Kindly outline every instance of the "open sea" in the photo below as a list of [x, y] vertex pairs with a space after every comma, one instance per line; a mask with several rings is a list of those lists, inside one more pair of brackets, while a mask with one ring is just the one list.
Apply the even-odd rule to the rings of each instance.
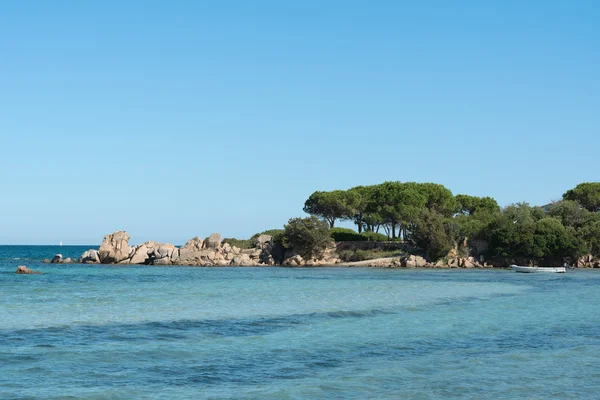
[[[75, 258], [92, 246], [0, 246], [0, 399], [544, 399], [600, 399], [600, 270], [578, 270], [564, 274], [519, 274], [506, 270], [446, 270], [347, 268], [228, 268], [68, 265], [41, 264], [41, 260], [58, 253]], [[18, 264], [44, 272], [40, 275], [16, 275]]]

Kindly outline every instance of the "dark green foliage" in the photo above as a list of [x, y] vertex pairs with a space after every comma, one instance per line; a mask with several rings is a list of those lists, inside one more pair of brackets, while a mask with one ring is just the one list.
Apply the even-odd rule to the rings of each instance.
[[447, 255], [453, 247], [446, 230], [445, 219], [442, 215], [434, 211], [427, 209], [423, 209], [420, 214], [411, 235], [412, 240], [424, 253], [426, 257], [432, 261], [436, 261], [441, 258]]
[[337, 219], [344, 218], [350, 218], [354, 213], [354, 205], [356, 201], [355, 192], [336, 190], [335, 191], [327, 192], [318, 191], [313, 193], [306, 201], [304, 207], [305, 212], [314, 216], [320, 217], [324, 219], [329, 223], [329, 227], [333, 228]]
[[357, 225], [358, 233], [362, 233], [363, 229], [370, 226], [369, 221], [372, 220], [372, 215], [369, 215], [368, 211], [371, 204], [374, 191], [374, 186], [358, 186], [347, 190], [351, 193], [352, 215], [347, 216]]
[[500, 212], [500, 208], [496, 200], [490, 197], [480, 197], [465, 195], [457, 195], [456, 198], [457, 213], [468, 216], [472, 216], [482, 214], [492, 215]]
[[584, 225], [578, 230], [577, 235], [583, 242], [587, 253], [591, 254], [597, 257], [600, 257], [600, 214], [594, 214], [589, 217]]
[[451, 191], [443, 186], [443, 185], [431, 183], [406, 183], [411, 186], [426, 199], [425, 207], [430, 210], [445, 217], [451, 217], [457, 206], [456, 201]]
[[384, 242], [388, 241], [387, 236], [382, 234], [367, 231], [359, 233], [351, 229], [345, 228], [331, 228], [330, 233], [332, 237], [335, 242], [363, 241], [369, 241]]
[[338, 242], [347, 241], [361, 241], [365, 240], [362, 235], [358, 233], [351, 229], [345, 228], [330, 228], [330, 234], [334, 241]]
[[360, 234], [363, 241], [365, 241], [384, 242], [388, 240], [387, 236], [383, 234], [369, 231], [365, 231]]
[[578, 229], [583, 226], [592, 214], [577, 202], [572, 200], [565, 200], [556, 202], [548, 206], [547, 214], [560, 220], [564, 226], [566, 226]]
[[578, 202], [584, 208], [591, 212], [600, 212], [600, 182], [589, 182], [587, 183], [582, 183], [578, 185], [573, 189], [567, 191], [563, 196], [563, 200], [570, 200]]
[[292, 249], [304, 258], [309, 259], [314, 256], [318, 256], [329, 246], [334, 243], [330, 235], [328, 224], [314, 216], [306, 218], [292, 218], [285, 226], [282, 241], [283, 245], [288, 249]]
[[418, 191], [418, 184], [395, 182], [385, 182], [382, 184], [376, 185], [373, 189], [370, 208], [367, 210], [372, 214], [377, 216], [392, 239], [396, 239], [396, 229], [401, 230], [415, 221], [420, 211], [427, 204], [427, 197]]
[[493, 257], [499, 256], [504, 257], [520, 257], [532, 260], [554, 259], [567, 257], [574, 258], [581, 256], [585, 251], [584, 243], [577, 235], [575, 229], [563, 225], [559, 219], [540, 213], [540, 207], [531, 207], [524, 203], [507, 207], [491, 224], [487, 233], [489, 244], [489, 254]]
[[[327, 220], [332, 228], [337, 219], [352, 220], [357, 226], [358, 232], [346, 229], [332, 230], [332, 237], [337, 241], [381, 241], [394, 240], [407, 241], [421, 249], [431, 260], [445, 255], [453, 247], [464, 255], [472, 249], [485, 252], [482, 242], [488, 245], [487, 258], [504, 257], [518, 257], [535, 261], [557, 261], [560, 257], [573, 258], [584, 253], [591, 253], [600, 256], [600, 182], [583, 183], [563, 194], [563, 200], [543, 207], [533, 207], [525, 203], [513, 204], [501, 210], [494, 198], [463, 195], [453, 196], [450, 190], [439, 184], [395, 181], [368, 186], [358, 186], [346, 191], [314, 192], [305, 204], [305, 211]], [[386, 235], [379, 233], [380, 228]]]

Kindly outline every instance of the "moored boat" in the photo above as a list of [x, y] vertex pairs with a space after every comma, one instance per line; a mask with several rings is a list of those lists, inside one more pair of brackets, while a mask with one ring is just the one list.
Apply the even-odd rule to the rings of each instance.
[[537, 267], [523, 266], [511, 265], [512, 270], [516, 272], [529, 273], [541, 272], [558, 273], [565, 273], [567, 268], [563, 267]]

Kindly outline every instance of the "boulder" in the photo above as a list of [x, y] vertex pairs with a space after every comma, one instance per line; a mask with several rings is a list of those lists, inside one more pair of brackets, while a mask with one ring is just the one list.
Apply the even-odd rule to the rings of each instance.
[[149, 254], [150, 250], [154, 248], [155, 242], [146, 242], [133, 248], [132, 254], [129, 259], [129, 264], [147, 264], [150, 262], [150, 258]]
[[[147, 254], [154, 265], [168, 265], [172, 264], [171, 259], [174, 253], [178, 250], [173, 244], [165, 243], [154, 243], [154, 246], [148, 250]], [[159, 260], [164, 260], [160, 262], [156, 262]], [[177, 260], [178, 258], [177, 254], [176, 256]]]
[[409, 268], [419, 268], [427, 266], [427, 262], [423, 257], [414, 255], [410, 255], [402, 260], [402, 266]]
[[19, 274], [41, 274], [41, 272], [39, 271], [35, 271], [26, 267], [27, 266], [18, 266], [16, 270], [16, 273]]
[[64, 259], [60, 262], [63, 263], [68, 264], [73, 262], [74, 261], [70, 258], [65, 258], [67, 259]]
[[62, 254], [56, 254], [52, 259], [50, 262], [53, 263], [61, 263], [62, 261]]
[[184, 246], [181, 247], [181, 249], [185, 249], [187, 251], [198, 251], [202, 250], [204, 242], [201, 238], [197, 236], [187, 241]]
[[100, 262], [104, 264], [117, 263], [129, 258], [131, 251], [128, 243], [130, 236], [124, 231], [118, 231], [116, 232], [105, 236], [98, 251]]
[[272, 241], [272, 235], [262, 234], [258, 236], [257, 240], [258, 244], [263, 245], [267, 243]]
[[170, 257], [172, 263], [174, 264], [178, 264], [179, 262], [179, 254], [180, 256], [179, 249], [177, 248], [175, 248], [171, 254]]
[[282, 265], [293, 266], [297, 266], [304, 265], [305, 263], [304, 259], [299, 255], [294, 255], [288, 258], [287, 258], [283, 261]]
[[172, 265], [172, 263], [169, 257], [166, 257], [162, 258], [153, 260], [153, 265]]
[[81, 263], [100, 263], [100, 261], [97, 250], [91, 249], [82, 254], [78, 261]]
[[196, 251], [188, 249], [180, 248], [178, 254], [178, 263], [185, 265], [195, 265], [202, 260], [203, 251]]
[[235, 256], [231, 261], [230, 265], [239, 266], [248, 266], [255, 265], [256, 263], [252, 261], [248, 254], [241, 254], [243, 255]]
[[222, 236], [218, 233], [213, 233], [206, 239], [205, 243], [205, 247], [209, 249], [217, 249], [221, 246]]

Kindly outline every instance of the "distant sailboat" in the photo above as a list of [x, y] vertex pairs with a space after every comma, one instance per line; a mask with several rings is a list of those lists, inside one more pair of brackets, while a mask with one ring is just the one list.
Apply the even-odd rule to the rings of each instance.
[[62, 246], [63, 244], [62, 240], [61, 242], [60, 240], [59, 246]]

